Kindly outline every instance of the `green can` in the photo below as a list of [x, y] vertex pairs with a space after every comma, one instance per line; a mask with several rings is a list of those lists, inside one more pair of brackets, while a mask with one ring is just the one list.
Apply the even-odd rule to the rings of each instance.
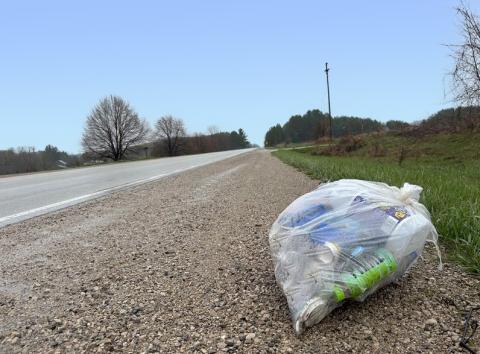
[[389, 276], [397, 270], [398, 266], [396, 259], [387, 249], [379, 249], [373, 254], [365, 255], [358, 259], [359, 265], [350, 272], [342, 277], [342, 285], [336, 285], [333, 290], [333, 297], [337, 303], [349, 298], [356, 299], [369, 289], [373, 287]]

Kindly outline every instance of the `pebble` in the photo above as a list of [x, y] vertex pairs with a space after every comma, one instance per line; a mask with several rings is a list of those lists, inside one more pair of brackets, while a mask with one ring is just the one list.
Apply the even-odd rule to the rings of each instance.
[[245, 343], [252, 343], [256, 336], [255, 333], [248, 333], [245, 338]]
[[433, 329], [438, 323], [436, 319], [432, 318], [431, 318], [427, 320], [426, 319], [424, 326], [425, 330], [429, 331]]

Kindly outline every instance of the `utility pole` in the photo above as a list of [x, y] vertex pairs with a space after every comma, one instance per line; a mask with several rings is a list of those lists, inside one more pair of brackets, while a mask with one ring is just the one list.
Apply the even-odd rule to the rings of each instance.
[[329, 73], [328, 62], [326, 62], [325, 65], [325, 69], [327, 84], [328, 104], [329, 120], [330, 140], [332, 143], [333, 139], [333, 132], [332, 119], [331, 110], [330, 99], [329, 80]]

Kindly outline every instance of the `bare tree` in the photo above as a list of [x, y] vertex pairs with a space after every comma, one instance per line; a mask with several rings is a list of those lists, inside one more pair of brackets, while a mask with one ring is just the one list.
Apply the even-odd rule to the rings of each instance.
[[220, 131], [220, 130], [217, 126], [213, 125], [209, 125], [211, 126], [208, 126], [207, 131], [208, 135], [214, 135], [219, 133]]
[[109, 158], [115, 161], [121, 160], [130, 149], [135, 145], [144, 142], [147, 136], [149, 130], [148, 125], [145, 120], [140, 119], [130, 104], [120, 97], [111, 95], [101, 100], [93, 109], [88, 117], [82, 139], [82, 144], [85, 151], [104, 158]]
[[454, 96], [455, 100], [462, 104], [473, 105], [480, 103], [480, 25], [479, 18], [463, 3], [456, 9], [461, 20], [462, 44], [450, 45], [453, 51], [452, 56], [455, 62], [454, 70], [451, 73]]
[[183, 120], [169, 115], [160, 118], [156, 123], [156, 134], [159, 139], [164, 141], [166, 145], [168, 156], [174, 156], [178, 154], [182, 138], [186, 136], [186, 132]]

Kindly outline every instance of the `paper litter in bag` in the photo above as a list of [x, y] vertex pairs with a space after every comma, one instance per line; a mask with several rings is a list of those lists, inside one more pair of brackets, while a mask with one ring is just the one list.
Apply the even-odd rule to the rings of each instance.
[[419, 201], [421, 187], [405, 183], [401, 189], [382, 183], [346, 179], [320, 185], [317, 189], [298, 198], [283, 211], [272, 226], [269, 236], [270, 247], [275, 267], [275, 276], [287, 299], [295, 330], [299, 334], [306, 328], [319, 322], [335, 308], [350, 300], [361, 301], [381, 287], [398, 279], [413, 265], [422, 252], [426, 241], [432, 241], [437, 248], [438, 235], [431, 221], [429, 212]]

